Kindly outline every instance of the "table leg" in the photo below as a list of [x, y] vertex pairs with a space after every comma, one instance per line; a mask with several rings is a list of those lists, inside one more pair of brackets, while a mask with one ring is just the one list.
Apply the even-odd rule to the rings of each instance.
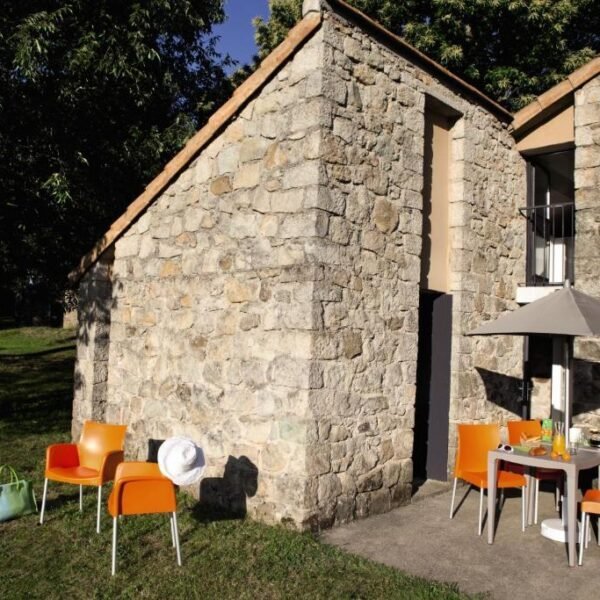
[[527, 493], [527, 525], [533, 525], [533, 520], [535, 501], [535, 497], [536, 493], [535, 488], [535, 479], [531, 473], [529, 469], [526, 475]]
[[576, 566], [576, 539], [577, 517], [577, 472], [567, 471], [566, 476], [566, 490], [567, 496], [566, 500], [567, 518], [567, 536], [568, 548], [569, 566]]
[[496, 492], [497, 470], [497, 459], [488, 456], [488, 513], [487, 518], [488, 540], [488, 544], [492, 544], [494, 540], [496, 507]]

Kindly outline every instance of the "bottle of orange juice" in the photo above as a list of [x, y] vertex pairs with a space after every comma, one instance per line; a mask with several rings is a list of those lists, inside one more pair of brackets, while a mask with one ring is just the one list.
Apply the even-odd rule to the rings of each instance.
[[566, 449], [566, 443], [565, 436], [564, 423], [560, 422], [554, 422], [554, 434], [552, 440], [552, 452], [557, 454], [561, 456], [565, 453]]

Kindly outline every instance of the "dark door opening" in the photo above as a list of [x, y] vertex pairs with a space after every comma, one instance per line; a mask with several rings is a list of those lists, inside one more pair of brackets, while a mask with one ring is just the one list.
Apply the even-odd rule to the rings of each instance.
[[415, 488], [428, 479], [447, 481], [450, 380], [451, 340], [452, 322], [452, 295], [422, 290], [420, 294], [419, 317], [419, 331], [415, 417], [413, 451], [413, 479]]

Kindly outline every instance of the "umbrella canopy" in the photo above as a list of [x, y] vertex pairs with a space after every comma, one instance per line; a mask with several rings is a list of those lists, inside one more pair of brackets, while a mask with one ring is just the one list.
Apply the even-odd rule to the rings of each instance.
[[498, 334], [519, 335], [539, 334], [569, 336], [589, 336], [600, 335], [600, 300], [578, 291], [570, 287], [566, 287], [500, 317], [496, 320], [486, 323], [467, 333], [467, 335], [494, 335]]
[[[493, 335], [497, 334], [518, 335], [540, 334], [553, 336], [552, 399], [552, 418], [556, 421], [565, 421], [565, 442], [568, 448], [572, 411], [572, 402], [574, 393], [573, 376], [573, 344], [574, 336], [589, 336], [600, 335], [600, 300], [572, 289], [568, 281], [565, 287], [503, 316], [494, 321], [485, 323], [466, 335]], [[557, 534], [563, 531], [563, 522], [559, 519], [557, 524], [553, 524], [552, 520], [543, 522], [547, 530], [554, 530]]]

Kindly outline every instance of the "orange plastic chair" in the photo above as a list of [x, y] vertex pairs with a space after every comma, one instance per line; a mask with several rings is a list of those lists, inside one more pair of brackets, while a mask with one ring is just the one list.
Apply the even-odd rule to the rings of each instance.
[[98, 490], [97, 519], [96, 532], [100, 531], [102, 485], [113, 480], [118, 464], [124, 461], [123, 451], [126, 429], [126, 425], [116, 425], [85, 421], [83, 427], [80, 442], [76, 444], [56, 444], [48, 447], [46, 453], [46, 466], [42, 505], [39, 524], [43, 524], [48, 483], [49, 480], [70, 484], [79, 485], [80, 497], [80, 512], [83, 507], [83, 486], [96, 486]]
[[[541, 468], [533, 470], [534, 482], [534, 487], [532, 491], [535, 494], [534, 499], [534, 523], [538, 524], [539, 489], [541, 480], [552, 481], [555, 483], [555, 505], [557, 512], [559, 509], [560, 489], [563, 479], [563, 472], [560, 470]], [[516, 421], [507, 421], [509, 443], [512, 445], [517, 445], [521, 444], [522, 436], [531, 437], [541, 436], [542, 429], [540, 421], [536, 420], [520, 420]], [[510, 465], [509, 469], [514, 472], [521, 473], [525, 473], [526, 468], [521, 465]]]
[[177, 564], [181, 567], [181, 557], [177, 522], [175, 486], [171, 480], [163, 476], [156, 463], [134, 462], [120, 463], [117, 468], [114, 486], [108, 501], [108, 509], [113, 519], [112, 556], [112, 576], [116, 571], [117, 525], [120, 515], [128, 515], [162, 513], [171, 513], [170, 517], [172, 544], [176, 548]]
[[[581, 521], [579, 547], [579, 554], [578, 563], [581, 567], [583, 560], [583, 549], [588, 547], [590, 514], [594, 514], [600, 516], [600, 490], [597, 489], [593, 490], [588, 490], [583, 497], [581, 505]], [[600, 544], [600, 521], [599, 519], [598, 539], [597, 540], [599, 546]]]
[[[483, 505], [484, 489], [487, 489], [487, 467], [488, 451], [497, 449], [500, 443], [500, 429], [498, 424], [459, 424], [458, 429], [458, 445], [455, 464], [454, 481], [450, 512], [450, 518], [454, 518], [454, 505], [458, 478], [480, 489], [479, 520], [478, 535], [482, 535], [483, 519]], [[523, 475], [499, 469], [496, 484], [498, 489], [513, 488], [522, 488], [522, 531], [525, 531], [526, 513], [526, 480]]]

